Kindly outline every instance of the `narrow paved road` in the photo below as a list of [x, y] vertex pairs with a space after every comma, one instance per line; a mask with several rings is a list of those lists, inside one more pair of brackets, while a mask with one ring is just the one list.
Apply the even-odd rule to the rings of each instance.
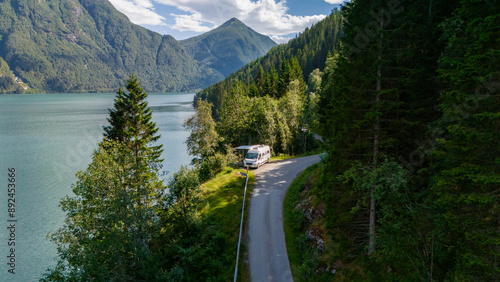
[[283, 226], [283, 201], [287, 190], [292, 182], [300, 172], [309, 166], [320, 161], [320, 157], [316, 155], [308, 157], [280, 161], [267, 164], [256, 170], [255, 169], [256, 185], [253, 190], [249, 209], [248, 252], [251, 276], [251, 281], [293, 281], [287, 254]]

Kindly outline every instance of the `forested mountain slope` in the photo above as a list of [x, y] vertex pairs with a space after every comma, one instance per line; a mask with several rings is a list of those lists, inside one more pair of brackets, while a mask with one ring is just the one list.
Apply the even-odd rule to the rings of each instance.
[[[282, 72], [281, 68], [284, 62], [289, 60], [293, 57], [297, 59], [298, 64], [301, 68], [303, 77], [306, 81], [310, 73], [317, 68], [321, 70], [325, 67], [326, 59], [328, 55], [335, 47], [341, 35], [342, 16], [339, 11], [335, 10], [329, 16], [322, 21], [307, 29], [296, 38], [285, 44], [274, 47], [264, 56], [248, 64], [236, 72], [232, 74], [225, 80], [207, 88], [197, 94], [197, 98], [202, 98], [214, 104], [215, 110], [219, 108], [223, 97], [232, 86], [235, 80], [239, 80], [249, 85], [253, 82], [254, 78], [258, 76], [259, 68], [263, 71], [262, 75], [277, 75]], [[275, 70], [276, 74], [270, 74]]]
[[267, 36], [258, 33], [253, 30], [236, 18], [232, 18], [217, 28], [201, 35], [180, 41], [179, 42], [194, 59], [199, 61], [227, 76], [236, 71], [243, 66], [258, 58], [263, 56], [273, 47], [278, 45]]
[[205, 87], [223, 78], [221, 74], [195, 61], [174, 38], [168, 35], [164, 36], [133, 24], [107, 1], [96, 0], [39, 1], [23, 0], [13, 0], [0, 2], [0, 56], [4, 59], [16, 76], [20, 77], [32, 87], [48, 92], [96, 92], [115, 91], [132, 72], [141, 79], [142, 85], [149, 91], [181, 91]]

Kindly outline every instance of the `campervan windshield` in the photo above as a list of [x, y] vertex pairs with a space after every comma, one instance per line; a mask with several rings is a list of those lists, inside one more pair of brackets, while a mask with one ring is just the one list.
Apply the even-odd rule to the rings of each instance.
[[258, 153], [249, 153], [251, 152], [247, 153], [246, 158], [247, 159], [257, 159], [258, 157]]

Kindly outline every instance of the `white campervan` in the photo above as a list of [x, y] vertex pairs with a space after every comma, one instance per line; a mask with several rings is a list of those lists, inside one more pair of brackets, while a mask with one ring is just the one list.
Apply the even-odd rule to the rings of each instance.
[[253, 168], [257, 168], [266, 163], [269, 161], [271, 156], [270, 147], [266, 145], [252, 145], [254, 146], [250, 147], [245, 157], [244, 162], [244, 166], [246, 167], [248, 166]]

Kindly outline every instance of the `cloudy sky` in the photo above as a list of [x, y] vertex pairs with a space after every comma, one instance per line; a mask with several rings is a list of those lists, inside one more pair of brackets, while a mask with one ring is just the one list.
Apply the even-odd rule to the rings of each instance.
[[332, 10], [345, 0], [109, 0], [117, 9], [129, 17], [132, 22], [163, 34], [169, 34], [180, 40], [195, 36], [208, 31], [222, 24], [231, 18], [236, 17], [253, 29], [260, 33], [268, 35], [278, 43], [283, 43], [308, 27], [330, 14]]

